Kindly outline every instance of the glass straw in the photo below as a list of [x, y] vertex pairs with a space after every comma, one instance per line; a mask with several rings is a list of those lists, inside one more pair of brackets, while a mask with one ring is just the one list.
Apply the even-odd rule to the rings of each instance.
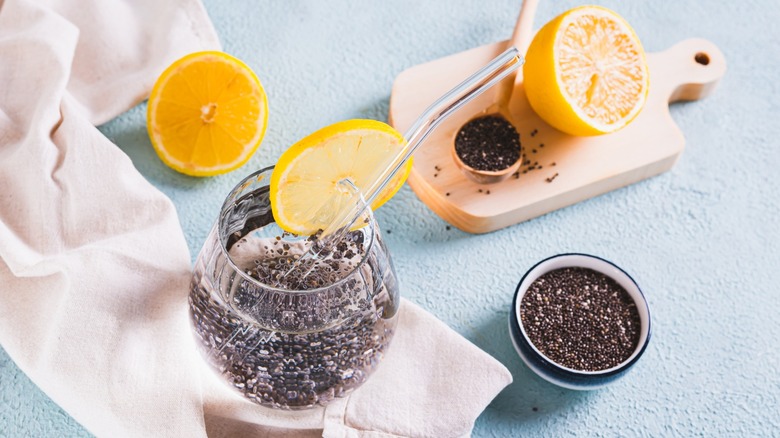
[[[290, 273], [303, 263], [316, 258], [325, 249], [342, 240], [353, 224], [361, 218], [365, 211], [399, 171], [434, 129], [445, 119], [478, 96], [511, 74], [523, 64], [524, 60], [516, 48], [511, 47], [451, 90], [443, 95], [427, 108], [405, 133], [406, 143], [387, 163], [379, 168], [381, 172], [370, 180], [365, 191], [361, 191], [352, 181], [346, 180], [338, 182], [342, 190], [337, 196], [348, 196], [347, 207], [339, 209], [317, 241], [295, 264], [285, 275]], [[304, 276], [314, 268], [312, 264]], [[345, 202], [341, 198], [340, 203]]]

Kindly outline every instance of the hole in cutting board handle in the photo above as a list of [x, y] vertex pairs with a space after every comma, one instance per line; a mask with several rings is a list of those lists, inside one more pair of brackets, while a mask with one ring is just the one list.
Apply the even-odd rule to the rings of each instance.
[[706, 66], [710, 63], [710, 58], [708, 54], [703, 52], [699, 52], [695, 54], [694, 59], [697, 63], [701, 65]]

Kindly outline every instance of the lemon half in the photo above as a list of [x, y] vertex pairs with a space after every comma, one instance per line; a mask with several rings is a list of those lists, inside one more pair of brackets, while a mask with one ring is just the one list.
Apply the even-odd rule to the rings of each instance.
[[645, 103], [649, 87], [649, 75], [644, 51], [638, 38], [628, 23], [613, 11], [599, 6], [582, 6], [565, 12], [548, 23], [536, 34], [528, 50], [523, 72], [526, 94], [534, 111], [549, 124], [561, 131], [578, 136], [597, 135], [616, 131], [624, 127], [639, 114]]
[[161, 74], [152, 90], [147, 107], [147, 128], [152, 143], [158, 155], [165, 164], [182, 173], [194, 176], [208, 176], [225, 173], [235, 169], [246, 163], [258, 147], [265, 133], [268, 115], [268, 107], [266, 94], [259, 80], [253, 71], [241, 61], [221, 51], [195, 52], [176, 61]]

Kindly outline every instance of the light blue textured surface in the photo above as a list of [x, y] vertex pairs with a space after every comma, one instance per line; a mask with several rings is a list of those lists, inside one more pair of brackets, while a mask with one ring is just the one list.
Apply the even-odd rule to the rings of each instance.
[[[732, 1], [624, 2], [606, 0], [600, 3], [617, 11], [634, 26], [647, 51], [660, 51], [687, 37], [709, 38], [723, 50], [730, 68], [716, 93], [706, 100], [673, 106], [672, 115], [686, 135], [687, 147], [676, 167], [666, 174], [489, 235], [472, 236], [446, 227], [407, 187], [377, 213], [393, 255], [404, 293], [506, 365], [516, 381], [500, 394], [477, 421], [473, 436], [563, 436], [567, 435], [684, 436], [766, 436], [780, 433], [780, 326], [776, 317], [780, 304], [780, 144], [779, 102], [780, 98], [780, 10], [773, 1]], [[310, 132], [335, 121], [358, 117], [386, 119], [392, 79], [407, 67], [510, 36], [520, 1], [310, 1], [262, 2], [206, 0], [206, 4], [226, 51], [244, 60], [258, 73], [270, 97], [269, 129], [260, 150], [245, 167], [230, 174], [208, 179], [195, 179], [176, 174], [158, 161], [149, 143], [144, 124], [144, 104], [100, 128], [133, 159], [137, 168], [155, 185], [173, 199], [194, 258], [228, 190], [248, 172], [273, 163], [286, 146]], [[625, 379], [601, 391], [581, 393], [556, 388], [532, 374], [514, 353], [505, 325], [515, 285], [530, 266], [546, 256], [569, 251], [592, 253], [613, 261], [631, 273], [646, 293], [654, 320], [654, 334], [645, 356]], [[0, 350], [0, 436], [89, 436], [86, 431], [41, 393]], [[537, 27], [579, 1], [542, 1], [537, 16]]]

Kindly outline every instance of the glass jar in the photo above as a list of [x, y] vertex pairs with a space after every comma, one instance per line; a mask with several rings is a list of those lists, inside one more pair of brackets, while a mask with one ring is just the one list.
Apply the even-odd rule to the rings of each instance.
[[190, 317], [196, 341], [204, 358], [225, 381], [250, 400], [265, 406], [284, 409], [302, 409], [325, 404], [337, 397], [342, 397], [361, 385], [381, 362], [392, 338], [398, 320], [399, 292], [393, 265], [372, 213], [368, 213], [365, 226], [349, 232], [326, 256], [321, 255], [313, 262], [308, 275], [285, 275], [308, 248], [316, 242], [316, 236], [298, 236], [285, 232], [275, 224], [269, 201], [269, 183], [272, 167], [251, 174], [235, 187], [224, 202], [217, 222], [211, 231], [196, 261], [189, 296]]

